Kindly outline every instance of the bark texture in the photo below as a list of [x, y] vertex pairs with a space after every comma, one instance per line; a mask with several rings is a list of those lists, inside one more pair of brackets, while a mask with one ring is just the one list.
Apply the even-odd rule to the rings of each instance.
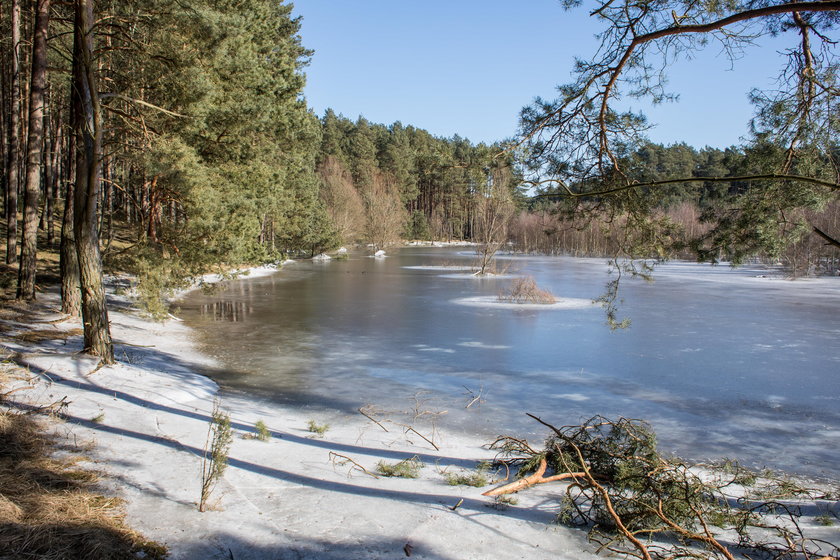
[[93, 47], [93, 0], [76, 0], [75, 7], [73, 75], [72, 100], [76, 155], [76, 180], [74, 196], [74, 229], [81, 284], [85, 352], [101, 357], [103, 363], [114, 363], [114, 357], [103, 283], [98, 234], [98, 209], [103, 135], [101, 113], [96, 84], [95, 70], [92, 59]]
[[38, 0], [33, 35], [27, 158], [26, 171], [26, 180], [24, 192], [24, 214], [17, 295], [18, 299], [30, 301], [35, 299], [38, 216], [44, 141], [44, 111], [46, 99], [47, 55], [47, 37], [49, 21], [50, 0]]

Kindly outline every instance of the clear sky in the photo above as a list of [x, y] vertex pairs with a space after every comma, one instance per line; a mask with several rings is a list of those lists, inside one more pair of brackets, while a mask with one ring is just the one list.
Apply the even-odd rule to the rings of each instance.
[[[307, 71], [306, 99], [319, 116], [329, 107], [353, 120], [360, 115], [372, 122], [388, 124], [398, 121], [428, 130], [434, 135], [447, 137], [457, 134], [474, 142], [491, 142], [515, 135], [519, 111], [536, 97], [553, 98], [556, 85], [571, 81], [574, 58], [590, 58], [597, 47], [598, 23], [589, 17], [585, 6], [567, 13], [557, 0], [527, 0], [520, 2], [493, 0], [295, 0], [293, 14], [303, 16], [301, 34], [304, 46], [316, 52]], [[652, 107], [631, 100], [630, 107], [643, 110], [657, 126], [649, 135], [655, 141], [667, 144], [682, 141], [694, 146], [724, 147], [740, 143], [747, 132], [752, 109], [747, 98], [752, 87], [770, 87], [781, 68], [781, 39], [752, 49], [732, 69], [729, 61], [714, 44], [690, 60], [671, 67], [670, 90], [680, 95], [679, 102]]]

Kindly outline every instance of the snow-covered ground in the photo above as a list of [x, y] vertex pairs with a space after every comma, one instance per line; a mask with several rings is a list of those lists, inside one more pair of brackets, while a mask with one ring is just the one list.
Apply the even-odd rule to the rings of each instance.
[[[5, 337], [2, 345], [30, 370], [32, 387], [9, 397], [20, 407], [66, 401], [65, 422], [56, 425], [56, 430], [77, 443], [90, 442], [90, 466], [109, 474], [108, 490], [127, 499], [128, 522], [148, 537], [168, 545], [174, 559], [344, 558], [353, 559], [414, 557], [440, 559], [527, 558], [578, 559], [595, 558], [582, 533], [552, 523], [561, 488], [548, 485], [520, 494], [518, 505], [499, 507], [478, 488], [447, 486], [441, 472], [470, 468], [494, 455], [482, 445], [488, 443], [419, 423], [410, 426], [379, 417], [383, 428], [362, 416], [331, 415], [253, 401], [246, 397], [220, 393], [216, 384], [198, 372], [215, 364], [197, 352], [188, 328], [176, 320], [158, 323], [142, 318], [127, 299], [114, 297], [110, 317], [118, 364], [96, 369], [96, 360], [80, 354], [80, 336], [22, 344]], [[214, 399], [230, 414], [235, 432], [228, 468], [211, 501], [215, 506], [206, 513], [198, 513], [201, 461]], [[60, 322], [58, 295], [51, 292], [39, 295], [39, 300], [24, 319], [3, 319], [6, 333], [79, 329], [79, 322]], [[393, 463], [416, 456], [425, 464], [418, 479], [375, 478], [353, 468], [348, 458], [373, 473], [379, 461]], [[243, 438], [261, 419], [273, 433], [269, 442]], [[309, 420], [332, 425], [323, 437], [317, 437], [306, 428]], [[432, 440], [440, 449], [435, 450], [419, 433]]]

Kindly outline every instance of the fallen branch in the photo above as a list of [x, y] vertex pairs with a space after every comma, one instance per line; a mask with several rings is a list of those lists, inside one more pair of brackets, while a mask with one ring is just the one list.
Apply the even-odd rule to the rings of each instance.
[[32, 385], [24, 385], [26, 386], [21, 386], [3, 393], [0, 393], [0, 401], [6, 400], [9, 396], [19, 391], [23, 390], [32, 389]]
[[419, 436], [431, 445], [433, 446], [436, 451], [440, 451], [440, 449], [433, 441], [422, 434], [420, 433], [412, 427], [407, 425], [405, 431], [406, 433], [410, 431], [414, 433]]
[[349, 463], [352, 465], [348, 474], [354, 470], [359, 470], [365, 474], [377, 479], [381, 477], [369, 471], [361, 465], [349, 457], [332, 451], [329, 454], [330, 459], [334, 466], [338, 465], [343, 466]]
[[483, 385], [479, 390], [477, 394], [466, 386], [463, 387], [467, 390], [467, 394], [468, 401], [464, 408], [469, 409], [474, 403], [479, 403], [479, 405], [484, 402], [483, 395]]
[[386, 432], [390, 431], [381, 423], [369, 414], [364, 411], [364, 408], [368, 408], [366, 407], [362, 407], [358, 409], [358, 412], [376, 424]]
[[540, 460], [539, 468], [532, 474], [507, 484], [485, 492], [481, 495], [490, 497], [518, 492], [520, 490], [534, 485], [572, 478], [577, 478], [586, 475], [582, 472], [576, 472], [562, 473], [546, 477], [543, 476], [547, 468], [547, 461], [543, 456]]
[[52, 414], [60, 416], [68, 407], [71, 402], [67, 400], [67, 396], [64, 396], [59, 400], [49, 404], [38, 407], [34, 407], [26, 412], [27, 415], [36, 414]]

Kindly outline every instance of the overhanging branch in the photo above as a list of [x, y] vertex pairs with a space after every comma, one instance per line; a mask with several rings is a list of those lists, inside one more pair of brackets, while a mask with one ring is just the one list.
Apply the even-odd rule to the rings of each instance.
[[559, 180], [525, 182], [534, 185], [554, 182], [564, 189], [565, 193], [539, 194], [534, 198], [546, 198], [567, 197], [576, 198], [609, 195], [636, 188], [657, 187], [683, 183], [710, 182], [714, 183], [729, 182], [742, 182], [784, 180], [802, 182], [824, 187], [834, 190], [840, 190], [840, 184], [831, 181], [805, 176], [789, 174], [767, 174], [725, 177], [700, 177], [678, 178], [663, 180], [628, 184], [613, 188], [598, 191], [578, 192], [574, 191]]
[[659, 39], [676, 35], [702, 33], [707, 33], [719, 30], [736, 23], [778, 14], [789, 13], [840, 11], [840, 0], [825, 0], [806, 2], [792, 2], [743, 11], [718, 20], [703, 24], [683, 25], [677, 24], [672, 26], [636, 36], [631, 41], [616, 65], [610, 71], [610, 78], [603, 91], [598, 121], [600, 126], [600, 148], [610, 159], [616, 171], [620, 171], [619, 163], [609, 148], [607, 140], [606, 117], [613, 89], [624, 68], [630, 60], [637, 46]]
[[812, 228], [815, 233], [826, 241], [828, 245], [833, 246], [840, 249], [840, 240], [834, 238], [821, 230], [817, 227], [812, 225]]

